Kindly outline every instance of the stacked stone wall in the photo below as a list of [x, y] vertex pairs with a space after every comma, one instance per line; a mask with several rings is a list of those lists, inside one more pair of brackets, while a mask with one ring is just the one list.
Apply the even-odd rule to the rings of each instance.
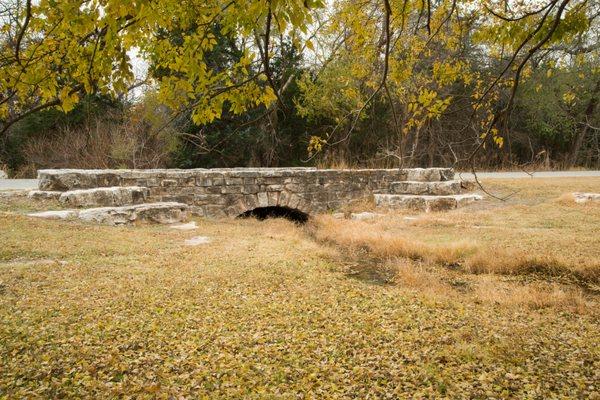
[[161, 202], [178, 202], [190, 205], [194, 213], [209, 217], [236, 216], [258, 207], [281, 206], [299, 210], [308, 214], [337, 209], [350, 202], [367, 198], [374, 194], [388, 191], [391, 183], [401, 181], [442, 181], [454, 179], [452, 169], [437, 168], [429, 169], [366, 169], [344, 170], [301, 168], [240, 168], [236, 169], [146, 170], [40, 170], [38, 174], [40, 190], [49, 191], [64, 191], [105, 187], [138, 187], [149, 188], [146, 201]]

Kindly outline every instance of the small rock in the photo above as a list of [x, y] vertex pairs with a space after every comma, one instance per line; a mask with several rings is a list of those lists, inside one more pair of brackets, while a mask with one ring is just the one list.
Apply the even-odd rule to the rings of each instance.
[[600, 193], [584, 193], [576, 192], [572, 194], [574, 198], [576, 203], [585, 203], [590, 201], [597, 202], [595, 201], [600, 201]]
[[6, 172], [0, 169], [0, 179], [8, 179], [8, 176]]
[[350, 217], [351, 219], [356, 220], [371, 220], [381, 216], [383, 215], [381, 214], [370, 212], [363, 212], [361, 213], [352, 213]]
[[185, 245], [190, 246], [196, 246], [198, 245], [210, 243], [210, 238], [203, 236], [198, 236], [190, 239], [185, 240]]
[[333, 213], [332, 216], [335, 219], [344, 219], [345, 217], [344, 213]]
[[182, 224], [170, 225], [170, 228], [180, 230], [193, 230], [197, 229], [197, 226], [195, 221], [193, 221], [188, 223]]

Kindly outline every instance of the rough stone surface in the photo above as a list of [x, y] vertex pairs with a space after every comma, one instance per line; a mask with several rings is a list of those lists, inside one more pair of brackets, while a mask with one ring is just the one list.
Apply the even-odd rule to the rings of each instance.
[[164, 224], [171, 224], [187, 220], [189, 216], [188, 211], [188, 206], [184, 204], [172, 202], [162, 202], [120, 207], [104, 207], [80, 210], [78, 218], [84, 221], [93, 222], [111, 225], [120, 225], [133, 223], [139, 221]]
[[178, 230], [182, 230], [185, 231], [189, 230], [193, 230], [197, 229], [197, 226], [195, 221], [192, 221], [192, 222], [181, 224], [170, 225], [170, 228]]
[[47, 219], [61, 219], [59, 220], [73, 219], [77, 218], [78, 214], [77, 210], [59, 210], [55, 211], [48, 211], [31, 213], [26, 215], [33, 217]]
[[443, 211], [457, 208], [482, 199], [482, 196], [475, 194], [467, 194], [440, 196], [426, 195], [409, 195], [387, 194], [374, 194], [376, 206], [378, 207], [391, 209], [406, 208], [419, 211], [431, 212], [432, 211]]
[[600, 193], [583, 193], [577, 192], [572, 194], [576, 203], [584, 203], [592, 201], [596, 202], [600, 202]]
[[118, 225], [129, 224], [140, 221], [155, 223], [168, 224], [182, 222], [188, 219], [188, 206], [184, 204], [170, 202], [172, 203], [152, 203], [119, 207], [108, 207], [94, 208], [79, 210], [71, 210], [49, 211], [27, 214], [32, 217], [51, 219], [80, 219], [87, 222], [93, 222], [111, 225]]
[[450, 181], [435, 181], [431, 182], [407, 181], [393, 182], [390, 186], [391, 193], [400, 194], [429, 195], [449, 195], [460, 194], [462, 189], [461, 181], [452, 180]]
[[59, 200], [62, 204], [73, 207], [115, 206], [121, 206], [139, 204], [144, 203], [149, 194], [149, 188], [134, 186], [132, 187], [114, 187], [73, 190], [65, 192], [59, 195]]
[[34, 190], [28, 192], [27, 197], [31, 199], [38, 200], [58, 200], [63, 193], [64, 192], [56, 191], [48, 191]]
[[350, 214], [350, 219], [357, 220], [370, 220], [375, 219], [383, 215], [383, 214], [376, 213], [370, 212], [362, 212], [360, 213], [354, 213]]
[[416, 181], [440, 181], [453, 180], [454, 171], [448, 168], [416, 169], [373, 169], [341, 170], [305, 168], [234, 168], [230, 169], [152, 170], [39, 170], [38, 174], [40, 190], [65, 191], [121, 186], [135, 186], [148, 188], [147, 202], [176, 202], [188, 204], [195, 215], [210, 217], [235, 217], [255, 208], [276, 206], [292, 208], [308, 214], [318, 213], [336, 209], [355, 200], [367, 199], [374, 193], [387, 193], [392, 182], [409, 180]]

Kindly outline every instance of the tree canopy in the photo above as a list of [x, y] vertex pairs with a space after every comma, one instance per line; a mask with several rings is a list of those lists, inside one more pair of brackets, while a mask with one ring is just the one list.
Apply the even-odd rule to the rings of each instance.
[[[0, 11], [0, 132], [4, 136], [11, 126], [31, 114], [52, 107], [68, 113], [85, 95], [96, 94], [117, 97], [136, 84], [130, 55], [135, 49], [151, 66], [148, 81], [157, 92], [157, 99], [172, 112], [172, 122], [183, 113], [197, 126], [208, 126], [220, 119], [248, 115], [276, 134], [290, 113], [303, 119], [311, 131], [306, 140], [310, 159], [328, 149], [349, 150], [355, 130], [363, 131], [361, 142], [369, 143], [369, 130], [386, 130], [385, 138], [375, 133], [379, 156], [395, 158], [401, 164], [413, 162], [423, 141], [443, 143], [454, 155], [454, 162], [472, 160], [478, 150], [487, 145], [504, 146], [514, 128], [515, 106], [533, 93], [560, 92], [551, 102], [570, 122], [575, 137], [594, 128], [599, 81], [599, 0], [554, 0], [540, 1], [508, 0], [338, 0], [331, 2], [316, 0], [158, 0], [57, 0], [2, 0]], [[535, 114], [539, 124], [558, 113], [540, 108]], [[281, 62], [283, 53], [302, 55], [300, 64]], [[462, 156], [455, 156], [466, 135], [472, 138]], [[295, 88], [293, 98], [285, 97], [291, 86]], [[552, 76], [564, 76], [560, 84]]]

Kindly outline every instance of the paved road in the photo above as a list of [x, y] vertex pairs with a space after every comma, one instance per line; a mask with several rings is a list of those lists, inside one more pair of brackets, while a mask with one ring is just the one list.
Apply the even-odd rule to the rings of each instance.
[[38, 184], [38, 179], [0, 179], [0, 190], [27, 190], [36, 189]]
[[[507, 179], [530, 178], [548, 178], [571, 177], [600, 177], [600, 171], [541, 171], [537, 172], [534, 172], [530, 175], [524, 172], [478, 172], [477, 174], [478, 178], [485, 179]], [[460, 173], [460, 175], [463, 179], [473, 179], [473, 173]], [[457, 172], [457, 178], [459, 175]]]
[[[533, 178], [546, 178], [569, 177], [600, 177], [600, 171], [542, 171], [533, 173]], [[0, 190], [27, 190], [36, 189], [38, 183], [37, 179], [0, 179]], [[530, 178], [532, 177], [524, 172], [482, 172], [477, 174], [480, 179], [507, 179]], [[473, 179], [473, 175], [470, 173], [461, 173], [460, 176], [464, 179]], [[457, 178], [459, 175], [457, 172]]]

